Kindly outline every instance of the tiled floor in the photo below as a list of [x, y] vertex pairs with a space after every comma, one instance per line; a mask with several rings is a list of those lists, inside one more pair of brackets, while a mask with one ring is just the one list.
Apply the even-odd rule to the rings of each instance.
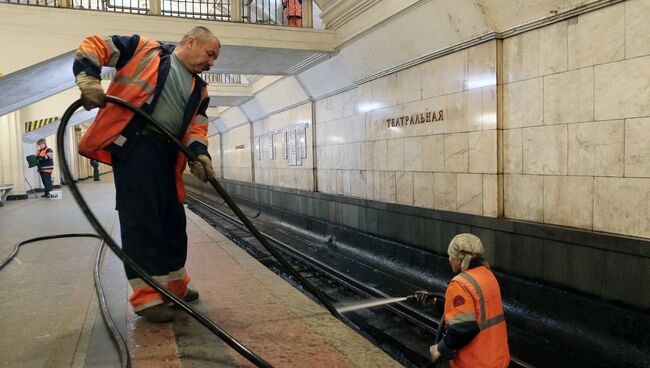
[[[189, 255], [187, 265], [194, 286], [201, 294], [197, 307], [231, 335], [275, 367], [396, 367], [400, 365], [245, 253], [193, 213], [188, 212]], [[84, 366], [93, 367], [114, 367], [119, 365], [118, 355], [102, 323], [92, 285], [92, 270], [98, 242], [93, 239], [74, 239], [43, 242], [27, 245], [15, 260], [0, 273], [0, 309], [2, 313], [0, 320], [0, 367]], [[121, 264], [109, 251], [103, 266], [103, 279], [111, 312], [122, 332], [126, 331], [134, 367], [250, 367], [254, 366], [189, 316], [178, 310], [173, 324], [148, 324], [133, 314], [126, 302], [128, 291]], [[41, 199], [10, 202], [0, 210], [0, 258], [4, 258], [17, 241], [36, 236], [68, 232], [93, 232], [68, 192], [64, 188], [63, 199], [58, 201]], [[90, 201], [100, 220], [115, 237], [119, 239], [119, 226], [114, 208], [114, 190], [110, 179], [97, 183], [82, 183], [81, 187], [85, 198]]]

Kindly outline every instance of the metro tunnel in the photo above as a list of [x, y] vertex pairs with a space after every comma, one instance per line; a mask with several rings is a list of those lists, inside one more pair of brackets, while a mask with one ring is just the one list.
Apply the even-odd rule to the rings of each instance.
[[650, 367], [650, 150], [647, 137], [650, 125], [650, 52], [646, 26], [650, 6], [646, 0], [535, 1], [473, 0], [446, 1], [214, 0], [200, 1], [0, 0], [0, 21], [4, 50], [0, 67], [0, 367]]

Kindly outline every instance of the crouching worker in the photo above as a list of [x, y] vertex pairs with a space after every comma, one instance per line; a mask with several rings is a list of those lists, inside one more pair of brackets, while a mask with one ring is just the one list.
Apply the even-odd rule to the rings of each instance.
[[[429, 347], [433, 362], [443, 359], [449, 359], [451, 368], [497, 368], [508, 367], [510, 360], [507, 337], [506, 323], [504, 318], [501, 294], [497, 280], [483, 257], [484, 250], [481, 240], [475, 235], [466, 233], [455, 236], [450, 243], [448, 249], [449, 261], [454, 273], [458, 273], [451, 281], [445, 293], [444, 312], [444, 320], [446, 324], [446, 335], [438, 344]], [[436, 305], [441, 308], [440, 303], [436, 298], [425, 291], [419, 291], [415, 294], [418, 301], [424, 305]]]
[[[196, 74], [209, 70], [220, 52], [220, 40], [206, 27], [195, 27], [183, 36], [178, 45], [166, 44], [137, 35], [103, 37], [95, 35], [85, 38], [76, 53], [73, 69], [85, 109], [101, 107], [93, 123], [79, 142], [79, 153], [94, 160], [113, 166], [116, 191], [116, 204], [120, 221], [122, 248], [136, 263], [173, 293], [186, 301], [196, 300], [199, 293], [187, 287], [190, 279], [185, 270], [187, 251], [186, 219], [183, 204], [185, 192], [182, 174], [186, 166], [186, 158], [170, 140], [147, 123], [145, 119], [116, 104], [105, 104], [105, 95], [100, 82], [101, 66], [116, 67], [115, 77], [108, 88], [108, 94], [128, 101], [150, 114], [198, 156], [198, 161], [190, 162], [191, 172], [204, 182], [215, 177], [207, 147], [208, 121], [206, 111], [209, 104], [206, 83]], [[135, 312], [150, 322], [159, 323], [173, 320], [173, 312], [159, 293], [148, 285], [129, 267], [124, 267], [133, 292], [129, 300]]]

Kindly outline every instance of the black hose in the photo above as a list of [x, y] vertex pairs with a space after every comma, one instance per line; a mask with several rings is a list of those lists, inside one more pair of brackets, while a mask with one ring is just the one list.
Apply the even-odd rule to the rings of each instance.
[[[123, 262], [126, 266], [130, 268], [149, 285], [207, 328], [235, 350], [258, 367], [271, 368], [270, 364], [244, 346], [204, 315], [168, 290], [159, 282], [148, 274], [119, 247], [99, 222], [88, 206], [73, 180], [66, 158], [65, 149], [65, 132], [70, 118], [77, 109], [82, 106], [81, 100], [77, 100], [70, 105], [62, 117], [57, 134], [57, 153], [59, 157], [59, 163], [70, 190], [82, 211], [93, 227], [108, 246]], [[162, 129], [155, 120], [135, 106], [125, 101], [108, 95], [106, 101], [118, 104], [140, 114], [148, 120], [157, 128], [168, 135], [190, 159], [196, 161], [197, 157], [171, 134]]]
[[94, 276], [95, 288], [103, 321], [111, 334], [118, 350], [120, 358], [121, 367], [131, 368], [130, 356], [126, 342], [114, 323], [107, 305], [100, 276], [100, 265], [103, 258], [105, 247], [105, 241], [102, 241], [98, 250], [95, 263]]
[[[102, 241], [98, 250], [97, 258], [94, 272], [95, 286], [101, 313], [104, 321], [119, 352], [121, 364], [122, 368], [131, 368], [130, 355], [123, 337], [117, 329], [109, 313], [99, 274], [99, 263], [104, 247], [104, 241]], [[0, 263], [0, 270], [2, 270], [7, 264], [13, 260], [18, 253], [21, 246], [29, 243], [46, 240], [79, 237], [89, 237], [101, 239], [102, 238], [95, 234], [77, 233], [72, 234], [63, 234], [39, 237], [30, 239], [17, 243], [11, 254]]]
[[[209, 181], [213, 187], [247, 228], [255, 237], [289, 272], [293, 276], [309, 291], [319, 299], [319, 300], [331, 314], [340, 320], [344, 321], [343, 317], [321, 291], [315, 287], [307, 280], [270, 244], [266, 238], [254, 225], [215, 178], [211, 178]], [[191, 151], [173, 134], [168, 131], [158, 122], [151, 116], [134, 105], [122, 99], [111, 96], [106, 96], [106, 101], [120, 105], [142, 116], [150, 124], [169, 139], [174, 142], [179, 149], [185, 154], [189, 161], [198, 161], [197, 156]], [[67, 125], [66, 114], [70, 111], [70, 116], [81, 104], [79, 100], [70, 106], [61, 120], [61, 125]], [[62, 137], [64, 130], [60, 125], [59, 130], [59, 135], [57, 142], [62, 142]], [[64, 152], [61, 146], [58, 146], [59, 153]], [[65, 161], [65, 156], [60, 156], [60, 161]], [[69, 181], [73, 181], [70, 175]], [[72, 109], [75, 104], [77, 106]]]

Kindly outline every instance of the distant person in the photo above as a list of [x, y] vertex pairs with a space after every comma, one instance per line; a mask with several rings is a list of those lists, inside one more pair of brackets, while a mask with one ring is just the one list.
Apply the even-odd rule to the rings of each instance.
[[96, 160], [92, 159], [90, 162], [92, 167], [93, 167], [93, 175], [94, 181], [100, 181], [99, 164], [100, 163]]
[[37, 142], [38, 149], [36, 155], [38, 159], [37, 170], [42, 180], [44, 188], [44, 193], [41, 197], [45, 198], [49, 198], [52, 187], [52, 174], [54, 169], [53, 154], [53, 150], [47, 146], [45, 139], [39, 139]]
[[[446, 335], [438, 344], [430, 346], [430, 352], [434, 363], [440, 359], [449, 359], [451, 368], [499, 368], [508, 367], [510, 362], [506, 324], [503, 311], [502, 301], [499, 285], [483, 256], [484, 250], [481, 240], [473, 234], [464, 233], [456, 236], [451, 240], [448, 248], [449, 262], [454, 273], [458, 273], [451, 281], [445, 293], [444, 310], [444, 320], [446, 324]], [[416, 298], [424, 305], [435, 305], [440, 309], [442, 303], [425, 291], [417, 291]]]
[[302, 0], [284, 0], [282, 2], [285, 15], [287, 17], [289, 26], [292, 27], [302, 27]]
[[[105, 104], [106, 95], [101, 85], [100, 71], [103, 66], [116, 67], [116, 74], [106, 93], [142, 107], [197, 156], [197, 160], [190, 163], [191, 172], [204, 182], [215, 177], [207, 145], [208, 119], [206, 113], [209, 103], [207, 85], [199, 75], [212, 67], [219, 54], [221, 45], [218, 39], [208, 28], [197, 26], [187, 32], [177, 45], [163, 43], [138, 35], [105, 37], [94, 35], [85, 38], [76, 52], [73, 70], [82, 95], [81, 99], [86, 110], [101, 106], [95, 119], [79, 142], [79, 154], [112, 166], [116, 191], [116, 206], [119, 216], [123, 251], [149, 274], [159, 280], [168, 290], [188, 302], [199, 299], [199, 293], [189, 288], [190, 278], [186, 271], [187, 247], [186, 218], [183, 204], [185, 192], [183, 175], [186, 165], [186, 156], [167, 137], [146, 122], [144, 118], [116, 104]], [[135, 312], [150, 322], [160, 323], [173, 321], [174, 313], [159, 293], [147, 284], [130, 268], [125, 266], [126, 275], [133, 290], [129, 300]]]

